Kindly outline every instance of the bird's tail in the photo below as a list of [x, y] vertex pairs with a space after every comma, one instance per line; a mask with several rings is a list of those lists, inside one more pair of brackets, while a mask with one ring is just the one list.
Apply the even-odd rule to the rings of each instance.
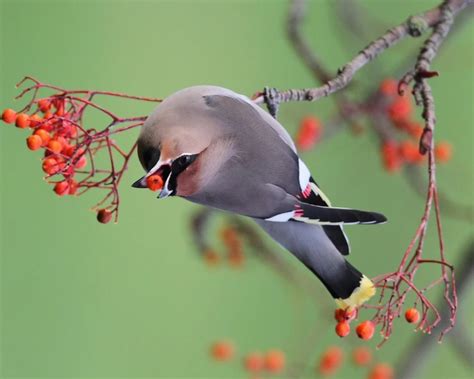
[[375, 287], [371, 281], [348, 262], [329, 239], [321, 226], [292, 221], [288, 222], [275, 222], [260, 220], [255, 220], [270, 236], [293, 254], [318, 277], [333, 297], [340, 308], [356, 308], [371, 298], [375, 293]]

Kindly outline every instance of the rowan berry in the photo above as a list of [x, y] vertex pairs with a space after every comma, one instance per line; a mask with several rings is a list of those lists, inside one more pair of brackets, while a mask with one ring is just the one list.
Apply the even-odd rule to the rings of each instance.
[[411, 323], [415, 323], [419, 321], [420, 317], [420, 315], [417, 309], [413, 308], [410, 308], [406, 310], [405, 314], [405, 318], [407, 322]]
[[228, 341], [218, 341], [213, 344], [211, 348], [211, 353], [214, 358], [215, 359], [219, 361], [224, 361], [228, 360], [232, 358], [234, 354], [234, 347], [232, 343]]
[[26, 141], [27, 143], [27, 147], [32, 151], [40, 149], [43, 143], [41, 137], [35, 134], [29, 136]]
[[38, 101], [38, 108], [44, 113], [48, 112], [50, 110], [51, 106], [51, 101], [48, 99], [42, 99]]
[[264, 366], [264, 360], [261, 354], [256, 352], [254, 352], [249, 354], [244, 357], [244, 366], [247, 371], [252, 372], [258, 372], [262, 370]]
[[97, 218], [98, 222], [105, 224], [106, 224], [111, 221], [112, 217], [112, 213], [110, 210], [106, 209], [100, 209], [97, 213]]
[[162, 177], [158, 174], [154, 174], [147, 177], [146, 180], [147, 187], [152, 191], [157, 191], [163, 188], [163, 181]]
[[15, 111], [11, 109], [5, 109], [2, 114], [2, 119], [5, 123], [10, 124], [14, 123], [16, 119], [17, 115]]
[[369, 364], [372, 360], [372, 353], [370, 349], [364, 346], [360, 346], [356, 348], [355, 348], [352, 353], [352, 358], [354, 363], [359, 366], [365, 366]]
[[367, 320], [359, 324], [356, 328], [356, 332], [359, 338], [366, 340], [368, 340], [372, 338], [374, 334], [375, 328], [375, 326], [372, 321]]
[[27, 114], [23, 113], [18, 113], [15, 121], [15, 125], [19, 128], [27, 128], [30, 124], [29, 116]]
[[282, 371], [284, 369], [285, 365], [285, 356], [283, 352], [278, 350], [271, 350], [265, 354], [264, 361], [264, 366], [267, 371], [274, 373], [278, 373]]
[[346, 337], [350, 332], [350, 327], [349, 323], [345, 321], [340, 321], [342, 322], [338, 322], [335, 329], [337, 335], [342, 338], [342, 337]]
[[69, 193], [69, 185], [67, 181], [62, 181], [57, 183], [56, 183], [54, 187], [54, 192], [59, 196], [63, 196]]

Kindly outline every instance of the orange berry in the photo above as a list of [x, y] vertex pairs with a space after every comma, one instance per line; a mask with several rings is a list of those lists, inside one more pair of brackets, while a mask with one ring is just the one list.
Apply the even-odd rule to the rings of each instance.
[[372, 360], [372, 353], [370, 349], [364, 346], [359, 346], [353, 350], [352, 357], [354, 363], [359, 366], [364, 366], [369, 364]]
[[320, 121], [315, 117], [311, 116], [307, 116], [300, 121], [300, 126], [297, 133], [296, 139], [296, 143], [298, 147], [302, 150], [308, 150], [312, 148], [319, 140], [322, 134], [322, 130]]
[[34, 134], [34, 135], [29, 136], [26, 141], [27, 142], [27, 146], [31, 151], [37, 150], [42, 147], [43, 142], [40, 136]]
[[238, 253], [232, 253], [228, 255], [229, 264], [234, 267], [240, 267], [243, 265], [244, 261], [244, 255], [240, 252]]
[[356, 332], [359, 338], [366, 340], [368, 340], [372, 338], [374, 334], [375, 328], [375, 326], [372, 321], [367, 320], [359, 324], [356, 328]]
[[69, 185], [67, 181], [62, 181], [57, 183], [56, 183], [54, 187], [54, 192], [59, 196], [63, 196], [69, 193]]
[[385, 169], [389, 172], [393, 172], [397, 171], [401, 168], [402, 162], [399, 156], [397, 142], [390, 140], [384, 142], [382, 146], [382, 156]]
[[438, 143], [435, 147], [435, 156], [438, 161], [443, 163], [448, 161], [451, 159], [452, 155], [452, 146], [448, 142], [442, 142]]
[[227, 341], [219, 341], [215, 343], [214, 343], [211, 348], [211, 353], [214, 358], [215, 359], [219, 361], [224, 361], [228, 360], [232, 358], [234, 354], [234, 349], [233, 344]]
[[46, 111], [48, 112], [45, 112], [44, 117], [45, 120], [53, 118], [54, 116], [50, 111]]
[[208, 249], [204, 252], [203, 256], [206, 263], [210, 265], [216, 265], [219, 261], [219, 257], [217, 253], [214, 250]]
[[59, 162], [54, 158], [50, 157], [43, 160], [42, 167], [43, 171], [49, 175], [52, 175], [58, 172], [60, 168], [59, 167]]
[[412, 111], [412, 105], [409, 96], [402, 96], [396, 98], [388, 108], [388, 114], [391, 120], [395, 122], [399, 122], [408, 119]]
[[342, 337], [346, 337], [350, 332], [350, 327], [349, 323], [345, 321], [340, 321], [342, 322], [338, 322], [335, 329], [337, 335], [342, 338]]
[[234, 227], [229, 226], [228, 226], [221, 228], [220, 235], [224, 243], [228, 246], [233, 246], [239, 243], [239, 237], [237, 232]]
[[159, 190], [163, 188], [163, 181], [162, 177], [158, 174], [155, 174], [151, 175], [146, 178], [146, 182], [147, 186], [151, 191], [155, 191]]
[[320, 374], [324, 375], [328, 375], [333, 373], [339, 368], [342, 363], [343, 359], [343, 354], [342, 350], [338, 347], [332, 346], [334, 347], [330, 347], [321, 355], [318, 367], [317, 368]]
[[264, 366], [267, 371], [274, 373], [278, 373], [282, 371], [284, 369], [285, 365], [285, 356], [283, 352], [278, 350], [272, 350], [268, 352], [267, 352], [264, 358]]
[[42, 141], [42, 145], [45, 146], [50, 141], [51, 137], [49, 133], [45, 130], [40, 128], [41, 129], [37, 129], [34, 133], [34, 135], [36, 135], [40, 137]]
[[411, 323], [415, 323], [419, 321], [420, 317], [420, 315], [417, 309], [413, 308], [410, 308], [406, 310], [405, 314], [405, 318], [407, 322]]
[[54, 114], [59, 117], [62, 117], [66, 115], [63, 108], [59, 108]]
[[341, 322], [345, 320], [345, 313], [344, 309], [339, 308], [337, 309], [336, 309], [334, 313], [334, 317], [336, 321]]
[[395, 79], [389, 78], [387, 78], [382, 81], [379, 87], [379, 91], [384, 95], [389, 96], [393, 96], [398, 94], [398, 83]]
[[244, 358], [244, 366], [247, 371], [252, 372], [258, 372], [262, 370], [264, 366], [264, 360], [261, 354], [256, 352], [248, 354]]
[[38, 108], [44, 113], [48, 112], [50, 110], [51, 106], [51, 101], [48, 99], [42, 99], [38, 101]]
[[353, 310], [339, 308], [335, 310], [334, 316], [335, 320], [339, 322], [346, 321], [348, 322], [352, 320], [356, 317], [357, 312], [355, 309], [351, 309]]
[[5, 109], [2, 114], [2, 119], [5, 123], [10, 124], [14, 123], [16, 119], [17, 115], [15, 111], [11, 109]]
[[97, 218], [98, 222], [105, 224], [106, 224], [111, 221], [112, 217], [112, 213], [110, 210], [106, 209], [100, 209], [97, 213]]
[[59, 154], [61, 151], [63, 147], [63, 145], [57, 139], [53, 139], [49, 141], [47, 145], [48, 150], [56, 154]]
[[30, 116], [30, 127], [34, 128], [36, 127], [43, 121], [41, 117], [36, 114]]
[[85, 155], [82, 155], [78, 160], [75, 165], [76, 168], [79, 169], [84, 168], [87, 164], [87, 159]]
[[350, 322], [351, 321], [355, 318], [357, 314], [357, 310], [355, 309], [346, 309], [344, 313], [344, 317], [346, 321]]
[[78, 184], [75, 180], [71, 179], [69, 182], [69, 190], [68, 194], [71, 195], [77, 194], [76, 193], [78, 188]]
[[69, 134], [71, 138], [76, 138], [77, 136], [77, 127], [75, 125], [71, 125], [69, 130]]
[[394, 377], [394, 373], [393, 368], [389, 365], [385, 363], [378, 363], [373, 367], [369, 373], [368, 378], [369, 379], [393, 379]]
[[60, 142], [63, 148], [63, 150], [69, 146], [69, 142], [68, 141], [65, 137], [61, 136], [56, 136], [55, 139], [59, 142]]
[[18, 128], [27, 128], [30, 124], [29, 116], [28, 115], [24, 113], [20, 113], [19, 115], [18, 113], [15, 122], [15, 123]]
[[418, 163], [422, 161], [424, 157], [419, 151], [418, 145], [414, 142], [410, 140], [406, 140], [406, 141], [401, 142], [399, 146], [399, 151], [400, 155], [406, 162], [413, 163]]
[[64, 148], [62, 152], [63, 154], [69, 157], [72, 157], [76, 151], [76, 147], [72, 145], [69, 145]]
[[420, 123], [416, 122], [409, 122], [406, 126], [406, 128], [405, 128], [410, 135], [416, 139], [419, 139], [421, 136], [423, 132], [423, 127]]

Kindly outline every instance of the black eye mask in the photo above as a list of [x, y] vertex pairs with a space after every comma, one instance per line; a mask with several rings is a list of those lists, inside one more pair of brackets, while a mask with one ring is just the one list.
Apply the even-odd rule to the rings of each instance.
[[159, 149], [153, 148], [150, 147], [145, 150], [142, 155], [143, 163], [147, 172], [151, 170], [156, 164], [159, 160], [160, 158], [161, 152]]
[[171, 166], [171, 173], [169, 179], [168, 185], [168, 189], [173, 192], [173, 196], [176, 194], [177, 186], [177, 179], [178, 175], [182, 172], [194, 162], [199, 154], [190, 154], [188, 155], [183, 155], [174, 160]]

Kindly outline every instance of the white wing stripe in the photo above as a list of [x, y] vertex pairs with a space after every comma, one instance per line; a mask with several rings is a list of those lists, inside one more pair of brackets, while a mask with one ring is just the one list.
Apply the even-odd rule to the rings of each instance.
[[310, 171], [301, 159], [299, 159], [299, 181], [301, 192], [305, 190], [309, 183], [310, 179]]

